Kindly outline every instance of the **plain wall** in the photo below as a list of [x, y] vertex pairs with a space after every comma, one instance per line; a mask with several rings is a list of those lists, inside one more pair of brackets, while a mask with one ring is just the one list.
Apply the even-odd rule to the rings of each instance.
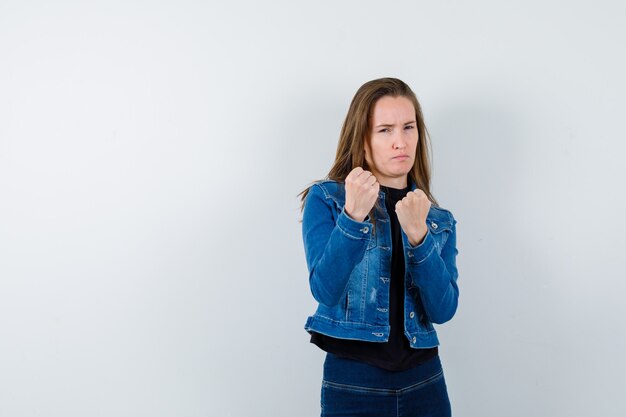
[[626, 372], [625, 292], [625, 112], [624, 3], [619, 1], [413, 1], [227, 2], [157, 1], [57, 2], [0, 0], [0, 417], [144, 416], [289, 417], [318, 415], [323, 353], [310, 343], [302, 325], [316, 307], [309, 290], [300, 230], [298, 193], [312, 181], [324, 177], [331, 166], [341, 125], [352, 96], [362, 83], [383, 76], [397, 76], [411, 85], [420, 99], [433, 143], [433, 194], [457, 218], [460, 306], [454, 320], [437, 328], [454, 416], [619, 417], [626, 415], [623, 376]]

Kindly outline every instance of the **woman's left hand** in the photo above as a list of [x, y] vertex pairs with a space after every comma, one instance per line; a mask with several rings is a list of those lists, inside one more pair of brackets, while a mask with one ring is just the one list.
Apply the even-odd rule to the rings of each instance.
[[400, 225], [407, 236], [411, 245], [416, 246], [421, 243], [427, 232], [426, 218], [431, 206], [431, 202], [422, 190], [417, 189], [408, 193], [402, 200], [398, 201], [395, 207], [396, 212]]

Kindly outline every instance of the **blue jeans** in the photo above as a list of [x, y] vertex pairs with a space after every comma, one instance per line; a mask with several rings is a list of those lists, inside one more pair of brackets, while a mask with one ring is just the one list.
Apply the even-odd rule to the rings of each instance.
[[358, 361], [344, 358], [328, 353], [324, 365], [323, 380], [321, 394], [321, 417], [359, 417], [363, 416], [382, 417], [451, 417], [451, 409], [439, 355], [409, 370], [397, 372], [392, 372]]

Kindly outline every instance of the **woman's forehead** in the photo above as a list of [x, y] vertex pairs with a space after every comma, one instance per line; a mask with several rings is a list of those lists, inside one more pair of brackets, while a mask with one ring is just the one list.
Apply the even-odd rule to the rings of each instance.
[[372, 113], [372, 120], [376, 125], [381, 124], [390, 124], [405, 123], [415, 121], [415, 110], [412, 102], [405, 97], [398, 97], [384, 96], [375, 103]]

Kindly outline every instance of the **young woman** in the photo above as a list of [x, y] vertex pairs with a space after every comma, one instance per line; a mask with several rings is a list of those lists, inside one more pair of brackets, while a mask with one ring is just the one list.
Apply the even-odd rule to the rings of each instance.
[[311, 341], [326, 352], [321, 395], [322, 416], [451, 416], [450, 405], [437, 347], [439, 343], [433, 323], [441, 324], [451, 319], [456, 311], [458, 299], [456, 256], [456, 221], [451, 212], [440, 207], [430, 192], [430, 167], [428, 157], [427, 133], [420, 106], [414, 93], [403, 81], [392, 78], [383, 78], [364, 83], [353, 98], [341, 131], [335, 160], [326, 180], [316, 182], [302, 193], [303, 211], [302, 228], [311, 292], [319, 304], [315, 313], [307, 320], [305, 328], [311, 335]]

